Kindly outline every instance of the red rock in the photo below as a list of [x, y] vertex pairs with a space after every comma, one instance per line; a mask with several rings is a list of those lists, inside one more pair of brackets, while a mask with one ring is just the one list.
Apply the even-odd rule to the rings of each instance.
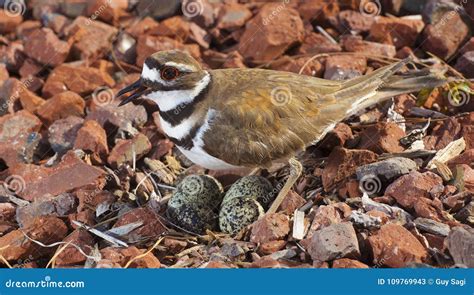
[[15, 230], [1, 237], [0, 238], [0, 254], [8, 261], [12, 261], [31, 257], [34, 259], [39, 258], [52, 253], [55, 248], [53, 247], [43, 247], [33, 242], [29, 239], [25, 237], [25, 234], [32, 239], [47, 245], [55, 243], [63, 240], [67, 233], [67, 228], [63, 221], [56, 217], [46, 216], [37, 218], [36, 221], [29, 226], [20, 230]]
[[263, 217], [255, 222], [252, 226], [250, 241], [256, 243], [263, 243], [276, 240], [284, 239], [289, 233], [290, 229], [290, 225], [288, 216], [280, 213], [274, 213], [272, 214], [268, 214]]
[[374, 264], [382, 266], [395, 267], [405, 267], [410, 263], [422, 263], [427, 259], [428, 253], [421, 243], [408, 230], [401, 226], [396, 224], [387, 224], [382, 226], [380, 230], [368, 238], [369, 245], [372, 251], [374, 260]]
[[336, 55], [332, 56], [326, 57], [324, 79], [330, 79], [339, 75], [345, 74], [349, 74], [353, 73], [353, 75], [358, 75], [362, 74], [366, 71], [367, 65], [367, 61], [365, 57], [361, 57], [349, 55]]
[[369, 268], [367, 265], [357, 260], [350, 259], [346, 258], [341, 258], [343, 259], [338, 259], [333, 261], [332, 268]]
[[[19, 13], [11, 12], [7, 10], [1, 9], [0, 12], [0, 34], [5, 34], [13, 32], [16, 30], [17, 26], [21, 24], [23, 20], [21, 13]], [[5, 3], [6, 6], [9, 3]]]
[[175, 16], [170, 18], [166, 19], [159, 23], [159, 25], [148, 32], [148, 34], [153, 35], [160, 36], [164, 36], [179, 40], [181, 42], [186, 42], [190, 34], [190, 26], [189, 22], [185, 20], [183, 16]]
[[238, 29], [246, 24], [246, 23], [252, 16], [251, 11], [244, 5], [236, 3], [226, 3], [220, 8], [218, 16], [217, 24], [217, 28], [232, 31]]
[[107, 160], [109, 164], [115, 167], [125, 164], [130, 164], [133, 159], [133, 152], [135, 152], [137, 160], [147, 154], [151, 149], [151, 144], [146, 136], [140, 133], [131, 139], [123, 140], [118, 141], [110, 153]]
[[237, 268], [234, 265], [227, 263], [219, 261], [210, 261], [206, 264], [205, 268]]
[[19, 207], [16, 213], [16, 220], [20, 227], [26, 227], [30, 225], [37, 217], [44, 216], [56, 216], [60, 217], [75, 212], [78, 204], [77, 200], [74, 195], [67, 193], [56, 196], [50, 195], [45, 197], [40, 200], [36, 200], [32, 202], [27, 205]]
[[163, 241], [163, 246], [167, 248], [167, 253], [173, 254], [171, 255], [177, 254], [184, 250], [187, 246], [189, 244], [185, 241], [166, 237]]
[[11, 78], [6, 80], [3, 84], [0, 89], [0, 97], [2, 104], [0, 110], [0, 114], [11, 113], [19, 109], [18, 103], [22, 108], [32, 112], [34, 112], [38, 106], [39, 106], [45, 101], [36, 95], [27, 88], [27, 84], [22, 82], [15, 78]]
[[447, 163], [450, 168], [454, 168], [457, 165], [461, 164], [465, 164], [471, 166], [471, 167], [474, 166], [474, 148], [472, 148], [463, 152], [463, 153], [456, 157], [452, 159]]
[[96, 224], [95, 217], [95, 212], [91, 210], [86, 210], [76, 213], [68, 215], [69, 225], [72, 229], [77, 229], [81, 228], [81, 227], [71, 221], [77, 221], [83, 224], [90, 226], [92, 226]]
[[419, 34], [424, 29], [424, 22], [420, 19], [393, 18], [378, 16], [371, 28], [369, 38], [374, 41], [393, 45], [397, 48], [401, 48], [405, 46], [413, 46]]
[[314, 261], [328, 261], [340, 258], [351, 257], [356, 257], [360, 255], [359, 246], [355, 230], [350, 222], [343, 222], [330, 225], [315, 232], [311, 239], [311, 243], [308, 249], [308, 252]]
[[314, 55], [322, 53], [335, 52], [340, 52], [342, 49], [340, 45], [332, 42], [326, 37], [322, 35], [317, 33], [311, 32], [304, 37], [303, 43], [298, 49], [298, 54], [303, 54]]
[[422, 45], [423, 50], [428, 51], [445, 60], [452, 56], [463, 43], [466, 39], [470, 37], [470, 30], [468, 25], [463, 20], [460, 14], [454, 11], [449, 11], [444, 14], [436, 24], [431, 24], [427, 25], [423, 33], [423, 37], [425, 41]]
[[32, 201], [37, 198], [41, 198], [48, 194], [56, 195], [86, 186], [90, 186], [96, 188], [100, 188], [104, 186], [103, 171], [85, 163], [74, 156], [74, 154], [67, 154], [58, 165], [51, 167], [45, 167], [29, 164], [19, 164], [11, 167], [7, 170], [9, 175], [16, 175], [24, 180], [26, 185], [19, 191], [15, 193], [25, 200]]
[[14, 72], [18, 71], [22, 64], [24, 60], [24, 56], [23, 49], [24, 51], [23, 43], [19, 41], [14, 41], [16, 42], [12, 42], [6, 46], [0, 46], [0, 61], [6, 64], [8, 70]]
[[457, 170], [462, 172], [463, 182], [464, 189], [468, 191], [474, 192], [474, 169], [473, 169], [467, 165], [463, 164], [457, 166]]
[[57, 153], [61, 154], [72, 148], [77, 135], [78, 130], [80, 129], [84, 120], [82, 118], [75, 116], [69, 116], [68, 118], [62, 119], [57, 120], [49, 126], [48, 131], [48, 140], [50, 144], [52, 149]]
[[91, 93], [99, 87], [104, 86], [112, 87], [115, 81], [106, 73], [95, 68], [80, 66], [75, 66], [64, 64], [55, 68], [48, 77], [43, 88], [43, 95], [46, 97], [50, 97], [56, 94], [67, 91], [71, 91], [83, 96], [85, 96]]
[[427, 240], [430, 247], [435, 248], [443, 252], [446, 250], [445, 241], [445, 237], [440, 236], [428, 233], [424, 233], [423, 235], [426, 239]]
[[80, 149], [94, 153], [99, 155], [105, 158], [109, 151], [107, 143], [107, 135], [105, 131], [96, 121], [92, 120], [87, 120], [84, 124], [79, 130], [74, 144], [74, 148]]
[[184, 45], [180, 42], [171, 38], [165, 36], [161, 36], [141, 35], [137, 41], [137, 45], [136, 49], [137, 55], [136, 64], [141, 67], [145, 59], [150, 55], [158, 51], [178, 49], [187, 52], [197, 59], [199, 56], [199, 45], [196, 53], [192, 47]]
[[263, 255], [269, 255], [273, 253], [283, 249], [286, 245], [288, 243], [284, 240], [275, 240], [273, 241], [265, 242], [261, 244], [259, 248], [259, 252]]
[[460, 57], [458, 59], [455, 66], [455, 69], [462, 73], [463, 73], [466, 78], [474, 78], [474, 50], [465, 53]]
[[65, 248], [55, 259], [55, 265], [60, 266], [68, 266], [81, 265], [85, 262], [87, 258], [76, 248], [79, 247], [82, 251], [82, 252], [88, 255], [90, 254], [94, 247], [95, 241], [94, 237], [90, 233], [82, 229], [78, 229], [73, 231], [70, 235], [63, 240], [63, 242], [73, 244], [74, 246], [70, 245]]
[[72, 48], [72, 54], [81, 59], [96, 59], [104, 56], [110, 49], [110, 45], [112, 40], [118, 32], [116, 28], [99, 21], [92, 21], [90, 19], [80, 16], [75, 18], [73, 22], [66, 30], [66, 35], [74, 41]]
[[9, 78], [9, 73], [7, 69], [5, 64], [1, 63], [0, 64], [0, 87], [2, 86], [5, 81]]
[[97, 122], [104, 128], [110, 124], [116, 127], [121, 128], [126, 128], [126, 126], [130, 124], [133, 126], [141, 126], [146, 123], [148, 118], [147, 113], [143, 105], [135, 105], [131, 103], [121, 107], [118, 107], [118, 101], [114, 101], [110, 103], [97, 108], [88, 114], [85, 120], [93, 120]]
[[462, 127], [458, 119], [450, 117], [450, 119], [444, 120], [433, 127], [432, 131], [430, 136], [426, 136], [424, 139], [425, 149], [433, 149], [438, 150], [443, 148], [456, 139], [460, 137], [461, 133]]
[[125, 31], [135, 38], [137, 38], [142, 35], [147, 35], [148, 32], [153, 29], [157, 27], [158, 27], [159, 23], [157, 22], [152, 18], [148, 16], [147, 16], [137, 22], [132, 24], [128, 27], [127, 27]]
[[79, 117], [84, 116], [85, 102], [79, 95], [75, 93], [70, 91], [66, 91], [55, 95], [39, 107], [36, 112], [39, 117], [48, 125], [49, 125], [56, 120], [66, 118], [70, 116], [77, 116]]
[[[322, 76], [324, 69], [323, 65], [317, 60], [313, 60], [307, 64], [306, 64], [310, 57], [294, 58], [288, 56], [284, 56], [272, 63], [270, 67], [272, 70], [287, 71], [295, 73], [299, 73], [302, 68], [301, 74], [312, 76]], [[303, 65], [305, 68], [303, 69]]]
[[79, 200], [79, 204], [78, 209], [79, 212], [85, 210], [91, 209], [96, 210], [99, 205], [104, 205], [108, 206], [112, 204], [117, 201], [117, 197], [115, 195], [108, 191], [98, 189], [84, 188], [85, 189], [80, 189], [75, 192], [76, 196]]
[[34, 60], [30, 58], [27, 58], [19, 70], [19, 73], [22, 78], [25, 77], [34, 76], [39, 74], [43, 69], [43, 65], [40, 64]]
[[[108, 247], [101, 250], [102, 260], [98, 263], [97, 267], [100, 268], [121, 267], [125, 267], [129, 261], [133, 261], [127, 267], [134, 268], [160, 268], [161, 264], [159, 260], [150, 252], [142, 257], [141, 256], [147, 250], [143, 249], [139, 249], [133, 246], [126, 248], [118, 248]], [[140, 259], [135, 257], [140, 256]]]
[[394, 198], [400, 205], [408, 209], [412, 209], [416, 201], [416, 200], [422, 197], [425, 198], [430, 198], [429, 192], [431, 188], [437, 185], [441, 185], [443, 182], [441, 177], [431, 172], [427, 172], [421, 173], [417, 171], [413, 171], [408, 174], [404, 175], [400, 177], [387, 187], [385, 194], [386, 196]]
[[25, 147], [27, 146], [32, 134], [36, 134], [41, 129], [41, 121], [34, 115], [27, 111], [23, 110], [13, 114], [0, 117], [0, 158], [4, 161], [7, 166], [11, 167], [18, 163], [25, 163], [27, 160], [27, 156], [25, 152]]
[[395, 123], [391, 122], [383, 123], [381, 122], [367, 128], [361, 133], [361, 140], [358, 148], [367, 149], [377, 153], [393, 153], [402, 152], [404, 149], [399, 142], [400, 139], [405, 136], [405, 132]]
[[370, 30], [376, 18], [371, 17], [367, 17], [359, 12], [351, 10], [344, 10], [339, 13], [337, 17], [340, 23], [341, 27], [340, 32], [344, 32], [348, 29], [352, 31], [359, 32], [366, 32]]
[[229, 53], [225, 60], [226, 61], [222, 64], [222, 68], [246, 68], [246, 65], [244, 64], [243, 57], [236, 51], [232, 51], [234, 52]]
[[16, 28], [16, 34], [19, 40], [20, 39], [25, 40], [29, 38], [31, 33], [38, 29], [41, 29], [42, 25], [40, 21], [32, 20], [27, 20], [23, 22]]
[[341, 223], [344, 219], [349, 217], [351, 213], [351, 208], [346, 204], [341, 202], [329, 205], [322, 205], [317, 208], [314, 212], [314, 218], [308, 231], [307, 237], [311, 238], [314, 233], [319, 230], [333, 224]]
[[70, 47], [69, 42], [62, 41], [58, 38], [52, 30], [48, 28], [41, 28], [43, 29], [38, 29], [32, 32], [25, 41], [24, 45], [25, 47], [25, 53], [36, 61], [44, 65], [55, 67], [63, 63], [66, 59], [69, 53]]
[[128, 0], [117, 0], [113, 1], [107, 0], [99, 0], [97, 1], [87, 1], [86, 15], [89, 16], [92, 20], [98, 19], [110, 24], [118, 24], [119, 18], [126, 15], [126, 11], [128, 7]]
[[449, 220], [445, 217], [446, 213], [444, 211], [442, 202], [436, 198], [432, 200], [424, 197], [419, 197], [415, 202], [413, 207], [418, 217], [422, 217], [431, 219], [440, 222]]
[[457, 265], [464, 266], [468, 268], [474, 268], [474, 251], [472, 250], [474, 247], [474, 231], [472, 228], [454, 227], [450, 232], [447, 238], [447, 246], [450, 253], [454, 261]]
[[321, 1], [301, 1], [298, 8], [298, 11], [305, 22], [317, 23], [322, 25], [325, 24], [329, 24], [329, 19], [333, 17], [337, 16], [340, 10], [338, 1], [326, 0]]
[[15, 216], [16, 212], [16, 206], [10, 203], [5, 203], [0, 203], [0, 221], [6, 221], [13, 220]]
[[298, 194], [292, 190], [291, 190], [283, 200], [279, 208], [285, 213], [289, 215], [294, 213], [294, 211], [302, 206], [306, 203], [306, 200], [303, 198]]
[[344, 148], [336, 147], [331, 153], [328, 158], [326, 167], [323, 169], [322, 180], [325, 191], [329, 191], [333, 189], [342, 182], [355, 173], [357, 167], [362, 165], [371, 163], [376, 161], [377, 155], [371, 151], [365, 150], [349, 150]]
[[303, 40], [304, 32], [303, 23], [297, 11], [291, 8], [287, 7], [285, 3], [268, 3], [263, 6], [255, 17], [250, 20], [247, 24], [244, 32], [240, 40], [239, 51], [245, 59], [264, 61], [272, 60], [282, 55], [287, 49]]
[[327, 134], [320, 142], [321, 147], [327, 150], [331, 150], [335, 148], [337, 146], [343, 147], [346, 142], [347, 141], [353, 139], [353, 135], [352, 130], [347, 124], [341, 123], [337, 123], [339, 124], [336, 124], [335, 128], [329, 132]]
[[146, 240], [151, 239], [155, 240], [167, 230], [162, 223], [157, 213], [153, 212], [151, 209], [143, 207], [131, 210], [121, 216], [114, 225], [113, 228], [127, 225], [131, 223], [142, 222], [142, 225], [135, 229], [130, 232], [124, 236], [130, 242], [137, 242]]
[[384, 44], [362, 40], [359, 36], [349, 36], [342, 39], [342, 45], [344, 50], [350, 52], [356, 52], [375, 56], [379, 56], [394, 57], [396, 54], [396, 49], [394, 45]]
[[63, 35], [64, 34], [64, 30], [67, 25], [69, 25], [70, 21], [68, 18], [63, 15], [56, 13], [50, 13], [43, 16], [46, 20], [46, 26], [51, 29], [57, 34], [59, 35]]

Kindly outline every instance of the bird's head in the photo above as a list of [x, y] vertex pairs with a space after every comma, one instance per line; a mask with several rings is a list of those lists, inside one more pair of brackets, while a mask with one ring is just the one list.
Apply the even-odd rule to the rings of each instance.
[[145, 59], [140, 79], [119, 91], [117, 96], [121, 96], [127, 93], [134, 91], [131, 95], [120, 103], [120, 106], [126, 104], [143, 95], [152, 94], [155, 92], [187, 90], [191, 90], [198, 86], [207, 73], [202, 68], [198, 62], [188, 54], [181, 51], [173, 50], [168, 50], [155, 53]]

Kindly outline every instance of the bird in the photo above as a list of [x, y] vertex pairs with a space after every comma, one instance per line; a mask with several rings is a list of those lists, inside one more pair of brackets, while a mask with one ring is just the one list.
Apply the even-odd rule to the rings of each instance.
[[159, 107], [159, 119], [163, 132], [189, 160], [209, 170], [236, 169], [244, 167], [265, 168], [276, 162], [287, 161], [290, 165], [290, 175], [267, 212], [274, 213], [302, 172], [302, 166], [295, 156], [309, 146], [318, 142], [341, 121], [358, 112], [397, 95], [440, 86], [446, 83], [444, 73], [428, 70], [409, 70], [399, 74], [412, 60], [408, 58], [380, 68], [368, 74], [343, 81], [336, 81], [288, 72], [254, 68], [204, 69], [199, 62], [185, 52], [177, 50], [167, 50], [154, 53], [145, 59], [140, 78], [117, 93], [117, 98], [132, 93], [120, 102], [120, 106], [140, 98], [150, 99]]

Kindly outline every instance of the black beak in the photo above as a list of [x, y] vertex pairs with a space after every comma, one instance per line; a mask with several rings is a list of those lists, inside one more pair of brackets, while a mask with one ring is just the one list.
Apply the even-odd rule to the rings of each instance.
[[126, 104], [139, 97], [146, 92], [147, 88], [141, 84], [141, 79], [138, 80], [132, 84], [122, 89], [117, 93], [117, 97], [119, 97], [123, 95], [132, 91], [134, 91], [130, 96], [123, 100], [119, 103], [119, 106], [122, 106]]

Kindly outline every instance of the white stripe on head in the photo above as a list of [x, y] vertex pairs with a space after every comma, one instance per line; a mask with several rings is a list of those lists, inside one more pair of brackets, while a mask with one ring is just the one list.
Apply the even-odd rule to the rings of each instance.
[[195, 67], [191, 65], [177, 63], [170, 61], [165, 63], [166, 66], [170, 66], [175, 68], [181, 71], [196, 72], [198, 69]]
[[150, 68], [145, 64], [144, 63], [141, 75], [142, 78], [147, 79], [154, 82], [157, 82], [163, 85], [167, 86], [171, 85], [169, 81], [164, 81], [166, 80], [161, 79], [161, 75], [158, 69], [154, 68]]
[[207, 87], [210, 81], [210, 76], [208, 72], [205, 72], [205, 76], [198, 82], [194, 88], [186, 90], [179, 90], [157, 91], [153, 91], [146, 95], [146, 98], [153, 100], [157, 104], [160, 109], [160, 111], [164, 112], [178, 108], [180, 106], [188, 104], [192, 102], [199, 94], [202, 91]]

